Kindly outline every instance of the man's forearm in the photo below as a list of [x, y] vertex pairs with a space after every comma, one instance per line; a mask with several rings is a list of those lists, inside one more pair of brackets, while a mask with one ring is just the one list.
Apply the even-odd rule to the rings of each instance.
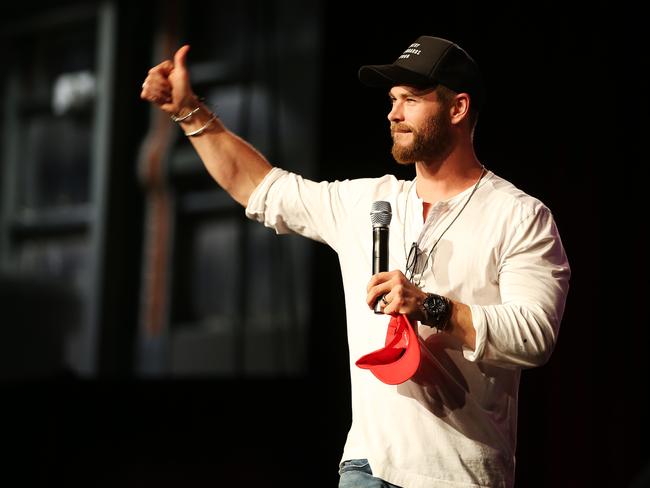
[[213, 118], [213, 113], [202, 103], [199, 110], [187, 119], [179, 123], [184, 133], [191, 134], [198, 131], [198, 135], [187, 135], [208, 171], [218, 184], [243, 206], [247, 206], [250, 195], [272, 168], [266, 158], [247, 142], [227, 129], [218, 118]]
[[471, 311], [468, 305], [458, 302], [452, 301], [452, 311], [450, 321], [449, 333], [461, 340], [463, 344], [473, 350], [476, 348], [476, 331], [473, 325]]

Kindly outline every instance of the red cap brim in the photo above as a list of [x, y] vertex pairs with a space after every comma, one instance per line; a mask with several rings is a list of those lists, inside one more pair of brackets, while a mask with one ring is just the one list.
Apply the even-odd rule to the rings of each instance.
[[420, 348], [416, 332], [405, 315], [400, 314], [392, 317], [388, 326], [384, 347], [363, 356], [356, 361], [357, 366], [364, 369], [368, 369], [381, 381], [387, 384], [396, 385], [404, 382], [411, 378], [417, 370], [420, 362]]

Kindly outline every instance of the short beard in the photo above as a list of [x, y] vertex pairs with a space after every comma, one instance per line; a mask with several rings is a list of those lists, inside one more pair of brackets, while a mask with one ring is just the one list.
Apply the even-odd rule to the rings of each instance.
[[[446, 117], [446, 111], [441, 112], [428, 118], [422, 128], [416, 129], [405, 123], [391, 124], [391, 134], [393, 138], [392, 154], [395, 160], [400, 164], [410, 164], [418, 162], [439, 162], [444, 160], [450, 153], [452, 149], [454, 137], [451, 123]], [[413, 137], [413, 142], [408, 145], [401, 145], [396, 142], [394, 134], [396, 130], [403, 130], [405, 129], [410, 130]]]

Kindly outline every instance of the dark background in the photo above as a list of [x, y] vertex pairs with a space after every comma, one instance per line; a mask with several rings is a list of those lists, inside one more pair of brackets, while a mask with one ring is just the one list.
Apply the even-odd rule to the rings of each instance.
[[[477, 154], [488, 168], [545, 202], [553, 211], [574, 273], [557, 348], [548, 365], [523, 372], [520, 393], [517, 487], [629, 487], [647, 469], [650, 458], [648, 443], [648, 321], [646, 311], [648, 288], [647, 186], [649, 178], [644, 136], [648, 128], [647, 19], [626, 2], [593, 2], [588, 4], [509, 2], [397, 4], [356, 3], [337, 1], [321, 6], [323, 36], [319, 179], [340, 179], [396, 172], [407, 177], [409, 170], [395, 167], [389, 155], [386, 94], [362, 87], [355, 77], [360, 64], [389, 62], [422, 33], [455, 39], [473, 55], [483, 69], [488, 89], [488, 103], [480, 118], [476, 138]], [[305, 378], [159, 381], [128, 377], [83, 380], [67, 374], [53, 380], [3, 383], [0, 388], [2, 419], [0, 438], [10, 454], [2, 475], [18, 475], [35, 487], [82, 482], [88, 486], [336, 486], [336, 467], [349, 422], [349, 395], [343, 302], [336, 254], [314, 243], [313, 313], [308, 374]], [[130, 24], [138, 27], [118, 43], [123, 57], [119, 75], [124, 90], [122, 101], [129, 106], [129, 126], [133, 132], [120, 151], [132, 152], [145, 123], [146, 105], [134, 99], [150, 60], [148, 43], [156, 3], [146, 2], [126, 9]], [[3, 7], [5, 18], [24, 15], [38, 6]], [[125, 298], [124, 316], [134, 312], [135, 304]], [[137, 229], [137, 213], [129, 215], [126, 223]], [[134, 191], [126, 186], [114, 191]]]

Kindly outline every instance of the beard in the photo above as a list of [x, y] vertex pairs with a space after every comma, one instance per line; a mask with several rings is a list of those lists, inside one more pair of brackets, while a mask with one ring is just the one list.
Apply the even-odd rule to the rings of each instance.
[[[400, 164], [410, 164], [423, 161], [432, 162], [438, 162], [444, 160], [449, 154], [453, 146], [454, 137], [451, 124], [444, 110], [427, 119], [420, 129], [404, 123], [391, 124], [391, 135], [393, 139], [392, 154], [395, 160]], [[408, 144], [398, 143], [394, 132], [408, 130], [412, 133], [412, 142]]]

